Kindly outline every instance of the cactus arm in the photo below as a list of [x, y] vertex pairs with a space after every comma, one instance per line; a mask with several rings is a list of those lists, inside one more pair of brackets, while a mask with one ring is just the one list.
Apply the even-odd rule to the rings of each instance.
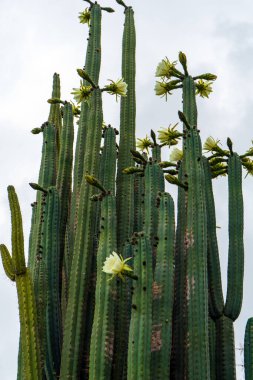
[[110, 191], [114, 196], [115, 192], [115, 184], [116, 162], [116, 139], [115, 130], [111, 127], [107, 127], [104, 133], [104, 145], [102, 154], [101, 159], [101, 173], [100, 180], [105, 189]]
[[216, 226], [215, 207], [213, 194], [212, 187], [212, 179], [210, 167], [207, 159], [203, 156], [203, 162], [205, 174], [205, 186], [206, 200], [207, 222], [207, 229], [208, 233], [207, 237], [208, 265], [208, 273], [209, 301], [209, 312], [212, 318], [218, 319], [223, 313], [224, 303], [222, 289], [221, 276], [218, 246], [216, 232]]
[[[71, 269], [69, 291], [69, 298], [64, 325], [64, 329], [61, 370], [60, 379], [64, 380], [69, 377], [78, 378], [79, 374], [82, 355], [83, 339], [85, 328], [87, 297], [90, 279], [92, 250], [93, 244], [94, 210], [94, 206], [90, 199], [94, 192], [93, 187], [87, 184], [85, 178], [83, 178], [80, 194], [79, 215]], [[91, 101], [88, 124], [87, 147], [84, 160], [86, 169], [88, 174], [98, 177], [99, 171], [98, 162], [99, 164], [99, 155], [103, 117], [102, 112], [102, 107], [101, 90], [95, 89]]]
[[225, 315], [235, 321], [240, 313], [242, 303], [243, 291], [244, 258], [243, 235], [243, 207], [242, 184], [242, 168], [240, 158], [235, 152], [229, 157], [228, 164], [228, 175], [229, 197], [229, 247], [228, 270], [227, 295], [224, 313]]
[[154, 162], [161, 162], [161, 146], [160, 146], [156, 144], [156, 146], [155, 144], [152, 148], [152, 158]]
[[216, 380], [236, 380], [235, 354], [234, 335], [233, 321], [229, 318], [224, 315], [215, 321], [216, 327]]
[[244, 341], [244, 358], [245, 376], [245, 380], [252, 380], [253, 378], [253, 318], [249, 318], [246, 325]]
[[[117, 190], [116, 194], [117, 216], [118, 225], [117, 228], [117, 236], [118, 252], [123, 255], [124, 247], [127, 241], [132, 235], [134, 231], [134, 177], [125, 175], [122, 171], [127, 167], [133, 166], [134, 162], [130, 154], [130, 150], [135, 150], [135, 132], [136, 110], [135, 87], [135, 60], [136, 40], [133, 8], [130, 7], [125, 9], [125, 18], [122, 45], [122, 77], [127, 84], [127, 97], [121, 97], [120, 112], [120, 135], [116, 184]], [[127, 310], [128, 297], [124, 297], [116, 305], [115, 333], [117, 337], [114, 348], [113, 380], [121, 380], [125, 378], [127, 359], [126, 360], [127, 350], [128, 332], [130, 316]], [[128, 282], [125, 284], [119, 283], [117, 289], [119, 298], [124, 293], [129, 295]], [[125, 302], [125, 305], [121, 304]]]
[[168, 379], [170, 376], [170, 363], [172, 332], [172, 315], [173, 305], [174, 283], [174, 258], [175, 236], [174, 202], [169, 193], [162, 193], [160, 197], [158, 232], [157, 231], [158, 242], [157, 253], [153, 287], [153, 315], [152, 328], [151, 351], [152, 367], [151, 378], [154, 377], [158, 380]]
[[145, 219], [144, 230], [146, 234], [151, 240], [152, 247], [155, 243], [155, 240], [158, 222], [158, 210], [156, 206], [155, 208], [157, 193], [164, 191], [164, 179], [163, 172], [159, 165], [156, 163], [149, 162], [146, 166], [145, 171], [145, 185], [144, 208], [144, 217]]
[[2, 244], [1, 246], [0, 244], [0, 249], [2, 261], [3, 267], [5, 272], [7, 276], [11, 281], [15, 281], [15, 269], [12, 258], [6, 246]]
[[[62, 119], [61, 114], [60, 103], [50, 104], [50, 111], [49, 113], [48, 122], [54, 125], [56, 130], [56, 136], [57, 156], [60, 149], [60, 138], [62, 126]], [[53, 77], [53, 81], [52, 98], [55, 98], [60, 99], [61, 97], [60, 81], [60, 77], [58, 73], [54, 73]]]
[[[42, 127], [43, 133], [43, 137], [42, 154], [38, 182], [41, 187], [46, 188], [55, 185], [56, 181], [56, 130], [54, 126], [50, 123], [44, 123]], [[41, 240], [41, 231], [44, 207], [44, 196], [41, 191], [37, 192], [36, 202], [34, 210], [34, 216], [32, 219], [32, 223], [29, 242], [29, 254], [28, 265], [31, 270], [33, 281], [37, 278], [37, 268], [36, 270], [37, 263], [36, 258], [39, 254], [40, 249], [39, 248]]]
[[[171, 378], [177, 380], [184, 378], [186, 360], [185, 353], [185, 343], [186, 315], [185, 310], [184, 295], [186, 272], [186, 248], [184, 242], [184, 238], [186, 229], [187, 213], [187, 196], [185, 190], [178, 186], [178, 197], [177, 206], [178, 210], [177, 217], [176, 240], [175, 249], [175, 273], [174, 296], [173, 321], [173, 342], [171, 359]], [[178, 179], [181, 181], [185, 179], [183, 173], [184, 173], [183, 169], [184, 163], [181, 163], [179, 170]]]
[[60, 249], [60, 203], [59, 194], [55, 187], [49, 187], [46, 200], [46, 209], [45, 224], [43, 238], [43, 254], [45, 257], [47, 272], [47, 286], [46, 315], [46, 371], [48, 379], [55, 379], [55, 376], [59, 376], [60, 369], [62, 330], [60, 300]]
[[133, 195], [134, 180], [133, 176], [127, 176], [122, 173], [122, 170], [127, 167], [133, 166], [133, 161], [129, 154], [130, 150], [135, 148], [135, 121], [136, 115], [135, 92], [135, 47], [136, 43], [134, 19], [134, 13], [131, 7], [130, 7], [125, 10], [125, 18], [122, 48], [122, 77], [127, 84], [127, 97], [121, 97], [120, 120], [120, 129], [119, 152], [118, 160], [117, 183], [117, 208], [118, 230], [118, 245], [119, 249], [132, 234], [134, 225], [134, 193]]
[[148, 238], [142, 233], [136, 236], [134, 244], [134, 273], [138, 276], [138, 280], [134, 284], [132, 303], [132, 309], [129, 334], [128, 353], [128, 370], [127, 379], [132, 380], [136, 379], [141, 380], [150, 380], [151, 378], [150, 368], [151, 360], [151, 341], [152, 319], [152, 266], [152, 261], [151, 246]]
[[185, 232], [184, 240], [187, 264], [186, 265], [185, 295], [187, 322], [185, 336], [187, 341], [186, 352], [186, 366], [189, 379], [200, 380], [209, 380], [210, 376], [210, 371], [208, 339], [208, 313], [207, 258], [207, 233], [204, 185], [204, 172], [202, 158], [202, 150], [201, 143], [198, 132], [196, 128], [197, 120], [197, 112], [195, 94], [195, 86], [192, 77], [188, 76], [183, 80], [183, 102], [184, 118], [188, 121], [184, 125], [184, 139], [183, 150], [184, 154], [183, 163], [187, 177], [188, 184], [187, 199], [187, 224]]
[[[5, 262], [7, 258], [9, 270], [13, 272], [15, 275], [14, 279], [16, 283], [19, 307], [21, 343], [22, 351], [22, 368], [21, 373], [25, 374], [27, 380], [42, 379], [42, 373], [40, 365], [40, 352], [37, 325], [36, 308], [33, 288], [30, 273], [28, 268], [26, 268], [24, 252], [24, 245], [22, 219], [20, 208], [17, 196], [13, 186], [8, 186], [8, 194], [11, 214], [12, 234], [12, 257], [4, 245], [0, 245], [1, 254]], [[13, 273], [11, 277], [13, 281]]]
[[21, 274], [26, 271], [26, 268], [24, 252], [24, 241], [22, 224], [22, 220], [20, 208], [17, 196], [15, 190], [13, 186], [8, 186], [8, 194], [11, 214], [12, 230], [11, 238], [12, 242], [12, 255], [13, 265], [16, 272]]
[[135, 175], [134, 178], [134, 192], [135, 200], [134, 198], [135, 210], [135, 218], [134, 231], [139, 232], [143, 230], [144, 216], [144, 199], [145, 183], [145, 179], [144, 177], [139, 175]]
[[[76, 229], [78, 213], [78, 207], [80, 199], [80, 191], [83, 175], [86, 169], [84, 166], [84, 160], [86, 148], [87, 132], [87, 126], [89, 111], [89, 105], [83, 101], [81, 105], [81, 111], [77, 136], [74, 167], [73, 185], [73, 189], [70, 223], [70, 243], [71, 249], [73, 249], [74, 237]], [[91, 10], [91, 19], [85, 63], [85, 70], [96, 85], [98, 85], [101, 62], [101, 7], [97, 4], [93, 4]], [[85, 85], [88, 85], [87, 81], [83, 81]]]
[[209, 315], [209, 346], [210, 366], [210, 380], [216, 380], [216, 336], [216, 330], [215, 323], [211, 317]]
[[101, 271], [105, 260], [108, 255], [109, 254], [116, 250], [116, 208], [115, 197], [112, 195], [106, 195], [102, 201], [101, 210], [101, 220], [100, 225], [101, 231], [99, 239], [99, 245], [97, 255], [97, 280], [96, 285], [95, 308], [92, 330], [90, 350], [90, 368], [89, 379], [94, 380], [98, 379], [105, 380], [109, 379], [111, 371], [113, 348], [113, 339], [114, 334], [113, 327], [113, 294], [115, 291], [115, 285], [113, 281], [108, 281], [108, 277]]
[[[61, 207], [60, 218], [60, 267], [64, 272], [65, 279], [67, 280], [68, 274], [66, 265], [63, 265], [64, 261], [64, 247], [67, 224], [68, 219], [70, 210], [69, 209], [70, 205], [71, 193], [72, 169], [73, 155], [74, 130], [73, 119], [72, 104], [66, 103], [63, 110], [63, 125], [60, 138], [60, 147], [57, 176], [56, 184], [59, 194]], [[67, 281], [62, 284], [63, 287], [67, 287]], [[68, 261], [69, 257], [67, 255], [66, 260]], [[65, 293], [64, 288], [62, 293]]]
[[187, 222], [187, 228], [185, 238], [187, 261], [186, 294], [188, 324], [186, 333], [188, 338], [187, 360], [187, 368], [189, 372], [189, 379], [200, 380], [210, 379], [208, 339], [208, 310], [207, 257], [207, 232], [205, 202], [204, 185], [204, 173], [202, 159], [202, 149], [197, 129], [191, 126], [191, 130], [187, 132], [186, 143], [186, 165], [188, 177], [188, 199]]

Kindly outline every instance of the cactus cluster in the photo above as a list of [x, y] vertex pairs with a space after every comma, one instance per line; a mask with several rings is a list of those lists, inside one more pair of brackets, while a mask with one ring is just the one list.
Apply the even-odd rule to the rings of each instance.
[[[20, 314], [20, 342], [17, 379], [22, 380], [34, 379], [146, 380], [232, 380], [236, 378], [233, 322], [238, 318], [242, 306], [244, 257], [243, 231], [242, 167], [252, 174], [252, 148], [240, 156], [234, 151], [231, 139], [227, 140], [228, 150], [222, 149], [218, 142], [210, 137], [202, 147], [197, 116], [196, 94], [207, 98], [212, 91], [212, 83], [217, 77], [209, 73], [193, 77], [189, 73], [186, 55], [180, 51], [178, 59], [182, 69], [166, 58], [159, 63], [156, 72], [156, 95], [167, 97], [175, 90], [182, 91], [183, 109], [178, 113], [182, 131], [178, 124], [159, 131], [136, 141], [135, 132], [136, 103], [135, 96], [135, 47], [136, 41], [133, 9], [121, 0], [115, 1], [123, 7], [125, 15], [122, 48], [122, 79], [101, 87], [99, 81], [101, 58], [101, 19], [103, 11], [111, 13], [114, 9], [102, 7], [96, 2], [86, 0], [90, 5], [79, 16], [80, 22], [88, 24], [89, 30], [86, 58], [83, 69], [76, 70], [81, 78], [80, 88], [74, 89], [73, 94], [77, 104], [61, 100], [59, 75], [54, 73], [52, 94], [48, 119], [40, 128], [33, 129], [31, 133], [43, 135], [41, 162], [37, 184], [30, 184], [36, 192], [36, 200], [33, 204], [29, 249], [28, 267], [25, 262], [21, 213], [16, 193], [12, 186], [8, 187], [12, 224], [12, 255], [4, 245], [0, 245], [3, 266], [8, 277], [16, 282]], [[229, 248], [227, 297], [223, 300], [212, 180], [224, 174], [228, 179], [229, 224]], [[119, 131], [103, 122], [102, 98], [104, 91], [120, 97], [120, 124]], [[253, 379], [253, 328], [251, 318], [247, 324], [245, 336], [245, 371], [247, 380]], [[175, 148], [167, 162], [162, 160], [161, 150], [175, 145], [182, 140], [182, 150]], [[173, 185], [178, 187], [176, 222], [174, 201], [167, 189]], [[74, 157], [74, 117], [78, 126]]]

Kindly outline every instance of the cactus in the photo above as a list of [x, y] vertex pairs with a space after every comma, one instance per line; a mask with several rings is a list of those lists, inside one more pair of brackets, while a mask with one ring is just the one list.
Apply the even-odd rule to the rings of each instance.
[[253, 341], [252, 337], [252, 333], [253, 329], [252, 326], [253, 319], [249, 318], [246, 325], [244, 343], [244, 356], [245, 376], [245, 380], [252, 380], [253, 378], [253, 366], [252, 349]]
[[25, 263], [23, 230], [22, 225], [22, 219], [18, 199], [15, 190], [13, 186], [9, 186], [8, 191], [12, 225], [12, 256], [9, 252], [6, 246], [2, 244], [0, 246], [1, 255], [6, 275], [12, 280], [16, 282], [20, 315], [20, 331], [22, 355], [21, 366], [20, 370], [21, 370], [23, 378], [29, 380], [35, 379], [42, 380], [42, 371], [40, 357], [40, 349], [38, 333], [38, 328], [37, 315], [34, 292], [32, 284], [30, 272]]
[[174, 260], [175, 236], [174, 202], [169, 193], [161, 193], [158, 199], [159, 206], [159, 218], [157, 234], [158, 243], [156, 255], [156, 263], [154, 275], [153, 290], [153, 310], [152, 327], [151, 350], [151, 357], [152, 373], [156, 373], [156, 380], [168, 379], [170, 372], [170, 362], [172, 339], [172, 313], [173, 309], [174, 279]]
[[132, 309], [129, 333], [128, 354], [128, 363], [127, 379], [130, 380], [138, 379], [143, 380], [147, 380], [151, 379], [150, 367], [151, 359], [151, 344], [152, 322], [152, 253], [149, 238], [144, 235], [144, 233], [140, 233], [135, 235], [132, 242], [134, 253], [134, 269], [138, 279], [133, 286]]
[[[96, 2], [85, 0], [90, 5], [80, 16], [80, 21], [89, 24], [89, 36], [84, 69], [76, 69], [81, 79], [81, 88], [71, 92], [81, 107], [80, 112], [73, 103], [61, 100], [59, 74], [54, 74], [48, 121], [40, 127], [32, 129], [33, 134], [43, 133], [42, 157], [37, 184], [29, 183], [37, 193], [33, 207], [27, 269], [24, 257], [22, 222], [17, 196], [12, 185], [8, 189], [12, 220], [12, 256], [4, 245], [0, 245], [3, 267], [10, 280], [16, 282], [19, 302], [21, 331], [18, 364], [18, 379], [73, 380], [83, 379], [98, 380], [167, 380], [235, 380], [235, 356], [233, 323], [240, 314], [243, 292], [243, 222], [242, 167], [252, 174], [252, 148], [240, 156], [234, 152], [232, 141], [228, 138], [226, 151], [219, 146], [219, 141], [209, 137], [203, 148], [212, 154], [208, 157], [203, 154], [200, 131], [197, 127], [197, 113], [196, 94], [207, 98], [212, 91], [211, 83], [217, 77], [209, 73], [193, 77], [189, 73], [186, 55], [180, 51], [179, 56], [182, 72], [166, 57], [156, 69], [157, 82], [155, 88], [157, 95], [167, 97], [174, 90], [183, 89], [183, 110], [177, 114], [184, 127], [181, 133], [177, 124], [158, 131], [160, 144], [153, 129], [150, 138], [138, 139], [137, 146], [142, 152], [135, 151], [135, 30], [133, 9], [121, 0], [115, 0], [124, 8], [125, 18], [122, 47], [122, 78], [103, 87], [99, 86], [101, 55], [101, 11], [113, 12], [112, 8], [102, 7]], [[223, 299], [212, 180], [222, 175], [228, 175], [229, 229], [229, 247], [227, 297]], [[121, 96], [119, 146], [116, 142], [117, 131], [103, 123], [102, 95], [106, 92]], [[245, 357], [246, 379], [252, 379], [251, 318], [245, 332]], [[178, 188], [176, 229], [174, 203], [170, 194], [166, 192], [164, 179]], [[165, 146], [175, 146], [182, 138], [183, 152], [175, 151], [162, 162]], [[74, 116], [79, 116], [75, 156], [73, 160]]]

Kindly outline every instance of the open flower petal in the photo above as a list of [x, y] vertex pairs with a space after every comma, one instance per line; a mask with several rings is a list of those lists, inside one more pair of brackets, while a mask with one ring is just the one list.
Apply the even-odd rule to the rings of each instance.
[[123, 259], [123, 257], [118, 255], [117, 253], [113, 251], [112, 254], [108, 257], [106, 259], [103, 266], [102, 271], [108, 274], [112, 274], [112, 275], [111, 279], [116, 276], [121, 277], [119, 278], [123, 279], [124, 273], [126, 271], [133, 271], [133, 270], [126, 262], [130, 260], [132, 258]]

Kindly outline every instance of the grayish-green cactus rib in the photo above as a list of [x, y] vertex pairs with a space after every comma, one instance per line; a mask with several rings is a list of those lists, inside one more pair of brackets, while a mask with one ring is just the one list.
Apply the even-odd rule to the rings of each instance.
[[[122, 170], [134, 164], [133, 160], [129, 153], [131, 149], [135, 149], [135, 133], [136, 111], [135, 82], [135, 76], [136, 66], [135, 61], [136, 41], [134, 17], [134, 13], [131, 7], [125, 8], [125, 19], [122, 46], [122, 77], [127, 84], [127, 97], [121, 97], [120, 114], [120, 134], [117, 173], [116, 183], [117, 187], [116, 197], [118, 226], [117, 227], [117, 235], [118, 251], [123, 255], [123, 247], [134, 231], [134, 177], [125, 175]], [[126, 313], [126, 306], [117, 304], [116, 307], [116, 316], [115, 333], [118, 337], [115, 343], [113, 372], [112, 376], [113, 380], [121, 380], [126, 378], [126, 362], [129, 318], [130, 320], [129, 312]], [[126, 288], [128, 283], [119, 285], [117, 290], [120, 295], [123, 291], [129, 293]], [[125, 302], [130, 302], [124, 297]]]
[[[93, 241], [93, 227], [94, 205], [90, 198], [94, 193], [93, 187], [87, 184], [86, 180], [84, 179], [81, 186], [78, 222], [71, 269], [69, 291], [69, 298], [64, 325], [64, 332], [61, 371], [60, 379], [64, 380], [70, 378], [74, 379], [78, 378], [79, 374], [83, 351], [83, 342], [85, 327], [87, 296], [90, 278]], [[86, 169], [88, 174], [98, 177], [99, 171], [98, 165], [102, 126], [103, 117], [102, 112], [102, 107], [101, 90], [95, 89], [91, 101], [88, 123], [87, 144], [87, 148], [84, 160]]]
[[153, 161], [157, 162], [161, 162], [161, 147], [157, 144], [153, 146], [152, 149], [152, 157]]
[[144, 218], [145, 222], [144, 226], [144, 230], [147, 236], [150, 238], [152, 246], [155, 244], [155, 239], [157, 230], [158, 222], [158, 210], [156, 206], [156, 198], [159, 192], [164, 192], [164, 179], [163, 172], [158, 163], [147, 162], [149, 163], [146, 166], [144, 174], [145, 178], [145, 185], [144, 208]]
[[[89, 105], [84, 100], [81, 105], [81, 112], [79, 122], [76, 145], [74, 166], [73, 191], [71, 204], [70, 235], [70, 246], [73, 247], [74, 243], [74, 237], [76, 229], [78, 213], [78, 207], [80, 199], [80, 191], [83, 175], [86, 170], [84, 166], [85, 149], [87, 138], [87, 126], [89, 111]], [[101, 62], [101, 8], [99, 4], [94, 4], [91, 9], [91, 19], [89, 31], [89, 36], [86, 54], [85, 65], [85, 70], [96, 85], [98, 85]], [[82, 81], [86, 85], [90, 85], [86, 80]]]
[[[184, 378], [185, 368], [185, 337], [186, 319], [185, 310], [184, 293], [186, 273], [186, 267], [185, 254], [186, 248], [184, 242], [184, 238], [186, 229], [187, 211], [187, 199], [185, 190], [179, 186], [178, 191], [178, 199], [177, 204], [178, 208], [177, 219], [176, 240], [175, 251], [175, 273], [174, 296], [173, 321], [173, 342], [171, 358], [171, 378], [174, 380], [179, 380]], [[179, 169], [178, 178], [181, 182], [185, 179], [183, 173], [183, 165], [181, 164]]]
[[116, 139], [115, 130], [111, 127], [107, 127], [104, 133], [104, 143], [103, 150], [101, 158], [101, 169], [100, 180], [106, 190], [111, 192], [111, 194], [115, 195], [115, 184], [116, 162]]
[[198, 133], [196, 129], [191, 127], [191, 131], [187, 131], [185, 154], [187, 172], [188, 188], [187, 194], [188, 198], [187, 220], [187, 224], [184, 242], [186, 246], [187, 267], [186, 272], [186, 291], [185, 296], [187, 320], [186, 336], [187, 342], [187, 368], [189, 380], [210, 380], [210, 374], [209, 352], [208, 341], [208, 294], [207, 271], [207, 225], [204, 188], [205, 184], [204, 172], [202, 160], [202, 149]]
[[[185, 239], [187, 232], [187, 224], [188, 196], [186, 191], [179, 187], [178, 190], [178, 208], [175, 257], [175, 291], [173, 317], [173, 343], [172, 360], [171, 375], [173, 380], [180, 380], [186, 376], [186, 364], [187, 360], [186, 353], [186, 331], [187, 321], [185, 296], [186, 278], [186, 250]], [[183, 112], [188, 122], [192, 125], [197, 125], [197, 110], [195, 92], [195, 85], [191, 76], [186, 76], [183, 82]], [[178, 179], [182, 182], [188, 181], [188, 171], [191, 169], [184, 158], [180, 165], [178, 176]], [[185, 157], [185, 144], [183, 144], [183, 151]], [[186, 127], [184, 124], [183, 129], [186, 134]]]
[[246, 325], [244, 341], [244, 360], [245, 376], [245, 380], [253, 380], [253, 318], [249, 318]]
[[153, 286], [153, 313], [152, 330], [151, 349], [152, 355], [151, 378], [155, 377], [158, 380], [170, 379], [170, 363], [172, 336], [172, 314], [173, 306], [174, 284], [174, 260], [175, 238], [175, 230], [174, 203], [172, 197], [167, 193], [162, 193], [160, 197], [158, 231], [157, 230], [158, 243]]
[[210, 367], [210, 380], [216, 380], [216, 332], [215, 323], [211, 317], [209, 317], [209, 347]]
[[241, 310], [243, 291], [244, 258], [243, 233], [243, 207], [242, 184], [242, 167], [240, 157], [235, 153], [229, 157], [228, 164], [228, 177], [229, 199], [229, 243], [228, 268], [227, 297], [224, 312], [225, 315], [235, 321], [239, 315]]
[[[44, 225], [46, 197], [45, 193], [41, 191], [37, 191], [37, 195], [32, 220], [32, 224], [30, 236], [29, 257], [28, 265], [31, 271], [31, 272], [35, 294], [36, 305], [38, 314], [38, 324], [41, 352], [42, 368], [44, 364], [46, 345], [46, 322], [45, 313], [47, 300], [46, 283], [47, 285], [46, 259], [43, 253], [42, 239]], [[56, 182], [56, 162], [57, 158], [56, 145], [56, 128], [50, 123], [48, 122], [43, 125], [43, 138], [42, 155], [40, 167], [38, 183], [42, 188], [46, 189], [50, 186], [54, 186]]]
[[20, 330], [21, 342], [20, 347], [22, 351], [22, 359], [19, 368], [20, 372], [25, 380], [42, 379], [42, 374], [40, 358], [40, 352], [37, 325], [36, 305], [35, 304], [34, 292], [32, 284], [30, 272], [25, 263], [23, 230], [21, 212], [17, 196], [13, 186], [9, 186], [8, 189], [9, 201], [11, 213], [12, 231], [12, 257], [4, 245], [0, 245], [1, 254], [7, 276], [16, 282], [19, 307], [20, 323]]
[[135, 200], [134, 198], [135, 210], [135, 214], [134, 231], [139, 232], [143, 230], [144, 216], [144, 207], [145, 183], [145, 179], [144, 177], [139, 175], [135, 175], [134, 178], [134, 192]]
[[216, 327], [216, 357], [215, 355], [216, 361], [216, 380], [236, 380], [235, 357], [234, 334], [233, 321], [229, 318], [223, 315], [215, 321]]
[[151, 341], [152, 319], [152, 280], [153, 276], [152, 263], [152, 252], [149, 238], [144, 235], [144, 233], [140, 233], [135, 239], [135, 243], [133, 247], [134, 251], [134, 273], [138, 276], [138, 280], [133, 283], [133, 288], [132, 309], [129, 334], [128, 351], [128, 365], [127, 380], [150, 380], [151, 378], [150, 368], [151, 362]]
[[135, 88], [135, 49], [136, 41], [134, 19], [134, 13], [131, 7], [130, 7], [125, 10], [125, 20], [123, 36], [122, 57], [122, 76], [127, 84], [127, 96], [121, 98], [120, 121], [120, 134], [117, 179], [117, 208], [118, 230], [118, 245], [120, 249], [128, 238], [130, 238], [133, 232], [134, 222], [134, 195], [133, 191], [134, 185], [134, 180], [133, 176], [127, 176], [121, 172], [122, 170], [127, 167], [133, 166], [133, 161], [129, 153], [131, 149], [135, 149], [135, 127], [136, 111]]
[[43, 230], [43, 255], [45, 256], [47, 277], [47, 286], [45, 290], [47, 292], [46, 313], [46, 369], [47, 379], [55, 380], [58, 376], [59, 378], [61, 353], [62, 335], [61, 310], [60, 299], [60, 201], [59, 194], [55, 187], [49, 187], [46, 199], [45, 218], [45, 224]]
[[221, 276], [218, 246], [216, 232], [216, 223], [215, 208], [213, 192], [212, 187], [212, 179], [210, 167], [207, 159], [203, 156], [203, 162], [205, 174], [205, 187], [206, 201], [207, 223], [207, 235], [208, 269], [208, 276], [209, 298], [209, 312], [211, 317], [215, 319], [219, 318], [223, 313], [224, 307], [224, 303], [222, 289]]
[[66, 103], [63, 110], [63, 125], [60, 142], [59, 162], [56, 182], [56, 186], [59, 193], [60, 198], [62, 207], [61, 208], [61, 252], [64, 247], [64, 242], [67, 219], [68, 219], [72, 177], [73, 148], [74, 132], [73, 117], [72, 106], [70, 103]]
[[74, 131], [72, 105], [69, 103], [65, 103], [63, 110], [63, 125], [60, 137], [60, 147], [57, 173], [56, 186], [59, 193], [61, 209], [60, 214], [60, 257], [60, 270], [62, 270], [62, 275], [59, 279], [62, 286], [61, 287], [60, 293], [62, 293], [63, 307], [62, 309], [64, 318], [65, 312], [65, 308], [64, 306], [67, 302], [67, 292], [69, 276], [69, 261], [70, 263], [69, 251], [64, 249], [66, 239], [70, 237], [65, 235], [69, 233], [69, 229], [67, 226], [70, 210], [71, 191], [72, 175], [73, 151]]
[[[183, 84], [183, 106], [184, 114], [191, 127], [184, 127], [185, 137], [183, 149], [184, 152], [183, 165], [184, 174], [187, 174], [188, 189], [187, 194], [187, 222], [184, 239], [186, 258], [185, 298], [186, 310], [185, 308], [187, 322], [185, 334], [185, 347], [186, 369], [189, 380], [210, 380], [210, 371], [208, 339], [208, 309], [207, 264], [207, 227], [204, 186], [205, 186], [201, 143], [198, 132], [196, 128], [197, 120], [197, 112], [195, 96], [195, 87], [193, 79], [189, 76], [184, 79]], [[185, 207], [184, 202], [180, 207]]]
[[113, 313], [114, 309], [115, 283], [114, 281], [108, 281], [108, 275], [102, 272], [102, 268], [105, 260], [111, 252], [116, 250], [116, 203], [115, 196], [111, 195], [106, 195], [102, 202], [101, 211], [101, 220], [100, 224], [101, 230], [97, 255], [97, 276], [95, 302], [95, 310], [92, 330], [90, 350], [90, 364], [89, 379], [94, 380], [98, 379], [105, 380], [110, 379], [113, 351], [114, 335], [114, 331], [113, 327], [114, 323]]
[[[38, 183], [45, 189], [50, 186], [54, 186], [56, 182], [56, 131], [54, 126], [50, 123], [45, 123], [43, 126], [43, 135], [42, 154], [39, 173]], [[33, 281], [35, 281], [36, 275], [36, 269], [35, 269], [37, 260], [36, 256], [40, 255], [39, 254], [39, 248], [41, 237], [41, 222], [43, 218], [43, 210], [44, 212], [43, 199], [44, 195], [41, 191], [37, 191], [36, 203], [34, 204], [33, 209], [32, 223], [30, 235], [29, 246], [29, 258], [28, 265], [31, 271], [33, 277]]]
[[[62, 118], [61, 114], [60, 103], [55, 103], [57, 104], [51, 104], [50, 106], [50, 110], [48, 120], [48, 122], [54, 125], [56, 129], [56, 141], [57, 149], [56, 153], [58, 157], [58, 155], [60, 147], [60, 138], [62, 126]], [[53, 77], [53, 81], [52, 98], [55, 98], [60, 99], [61, 97], [60, 81], [60, 77], [59, 74], [55, 73]]]

